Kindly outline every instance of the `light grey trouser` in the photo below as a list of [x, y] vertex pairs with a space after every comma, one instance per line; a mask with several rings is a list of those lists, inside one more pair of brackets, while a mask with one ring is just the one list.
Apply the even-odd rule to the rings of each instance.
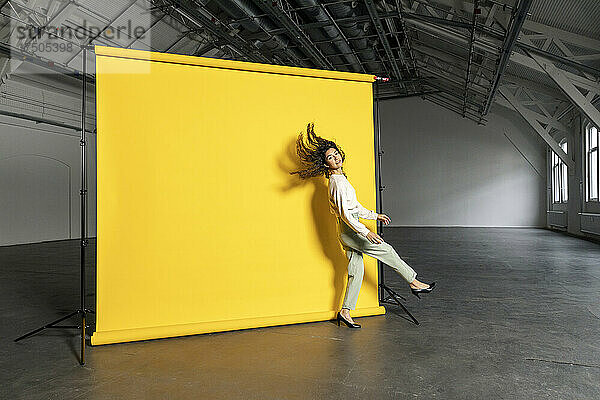
[[[350, 227], [341, 219], [339, 219], [340, 233], [339, 239], [346, 249], [346, 255], [349, 261], [348, 266], [348, 279], [346, 291], [342, 307], [354, 310], [357, 302], [359, 293], [362, 283], [364, 272], [363, 253], [375, 258], [394, 269], [401, 277], [409, 283], [415, 279], [417, 274], [407, 263], [403, 261], [392, 246], [385, 241], [379, 244], [370, 242], [367, 238], [360, 235]], [[358, 219], [358, 213], [354, 213], [353, 216]]]

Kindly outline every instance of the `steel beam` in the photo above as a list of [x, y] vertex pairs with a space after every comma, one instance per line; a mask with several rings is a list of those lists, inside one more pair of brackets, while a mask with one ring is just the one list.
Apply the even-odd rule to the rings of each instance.
[[467, 65], [466, 72], [464, 90], [463, 114], [463, 118], [465, 116], [469, 84], [469, 80], [473, 58], [473, 46], [475, 39], [475, 31], [477, 22], [477, 18], [478, 0], [474, 0], [474, 5], [472, 15], [472, 26], [470, 27], [469, 46]]
[[[596, 76], [600, 75], [600, 69], [596, 68], [550, 52], [532, 45], [523, 41], [516, 41], [515, 47], [532, 52], [582, 71], [592, 74]], [[468, 44], [468, 40], [460, 33], [450, 27], [445, 27], [423, 20], [406, 20], [413, 26], [419, 26], [423, 28], [436, 33], [436, 34], [445, 36], [463, 44]], [[503, 35], [490, 31], [487, 27], [477, 31], [487, 34], [488, 40], [481, 38], [476, 46], [482, 50], [495, 54], [503, 48], [501, 46], [497, 46], [488, 39], [504, 41]], [[596, 47], [598, 40], [582, 38], [578, 41], [583, 45]], [[541, 24], [530, 26], [529, 21], [525, 21], [522, 29], [539, 29]], [[521, 39], [525, 39], [523, 35]]]
[[[74, 2], [70, 2], [65, 5], [50, 18], [46, 25], [49, 25], [57, 27], [62, 25], [65, 20], [70, 16], [77, 7], [77, 6]], [[10, 76], [25, 60], [13, 58], [10, 57], [0, 72], [0, 85], [6, 82]], [[41, 38], [37, 38], [37, 43], [39, 44], [43, 43], [49, 39], [51, 33], [45, 31], [45, 27], [39, 27], [44, 29], [45, 33]]]
[[524, 29], [533, 32], [539, 33], [549, 37], [553, 37], [560, 38], [562, 41], [576, 45], [577, 47], [589, 49], [600, 52], [600, 40], [581, 35], [556, 28], [536, 22], [529, 20], [524, 23]]
[[487, 114], [507, 65], [520, 32], [532, 2], [532, 0], [521, 0], [514, 11], [509, 26], [508, 33], [503, 43], [501, 51], [501, 55], [492, 83], [492, 88], [484, 106], [483, 115]]
[[[587, 90], [591, 90], [600, 93], [600, 82], [596, 82], [567, 71], [562, 71], [574, 85], [581, 88]], [[532, 57], [515, 52], [511, 57], [511, 61], [517, 62], [519, 64], [529, 68], [545, 74], [546, 72]]]
[[278, 21], [287, 31], [293, 39], [301, 45], [308, 55], [312, 57], [312, 61], [317, 65], [324, 69], [335, 69], [333, 65], [312, 42], [308, 34], [279, 7], [276, 2], [266, 1], [258, 1], [258, 6], [264, 11], [268, 13], [270, 17]]
[[[358, 56], [356, 51], [353, 46], [352, 47], [348, 38], [340, 27], [335, 20], [327, 8], [325, 4], [320, 4], [321, 8], [331, 22], [335, 27], [341, 37], [342, 37], [343, 41], [354, 57], [356, 64], [359, 65], [365, 75], [367, 72], [363, 64]], [[344, 58], [348, 58], [347, 54], [344, 54]], [[343, 53], [343, 49], [339, 49], [342, 51]]]
[[391, 62], [392, 69], [394, 73], [396, 79], [400, 81], [403, 77], [393, 53], [385, 32], [381, 23], [380, 18], [373, 0], [365, 0], [365, 4], [380, 40], [384, 48], [386, 55]]
[[534, 54], [530, 54], [530, 57], [540, 66], [565, 94], [594, 125], [600, 126], [600, 112], [591, 102], [588, 98], [581, 93], [563, 71], [556, 67], [552, 62]]
[[[447, 99], [442, 97], [438, 97], [439, 93], [434, 95], [425, 95], [425, 99], [441, 106], [460, 115], [461, 111], [460, 106], [451, 102]], [[465, 117], [479, 124], [482, 124], [482, 120], [479, 115], [473, 116], [470, 115], [470, 110], [466, 113]]]
[[271, 62], [268, 59], [244, 40], [238, 37], [232, 37], [229, 33], [224, 31], [219, 27], [209, 18], [199, 11], [195, 2], [191, 0], [168, 0], [174, 7], [174, 11], [178, 13], [199, 28], [204, 29], [222, 40], [236, 50], [240, 55], [244, 55], [254, 62]]
[[[408, 75], [411, 76], [410, 70], [404, 50], [402, 46], [403, 44], [398, 36], [395, 20], [391, 18], [389, 19], [383, 19], [387, 25], [389, 32], [392, 34], [398, 45], [397, 51], [402, 65], [408, 71]], [[401, 14], [399, 10], [398, 15], [402, 30], [402, 26], [403, 20]], [[385, 10], [388, 11], [388, 7], [391, 7], [384, 0], [383, 5]]]
[[517, 98], [509, 91], [507, 87], [500, 87], [499, 92], [508, 102], [538, 134], [546, 143], [559, 157], [567, 166], [571, 174], [573, 174], [575, 169], [575, 164], [573, 160], [569, 158], [569, 157], [549, 133], [548, 126], [545, 130], [536, 118], [536, 114], [521, 104]]
[[[134, 0], [125, 6], [121, 12], [120, 12], [113, 18], [107, 23], [102, 31], [97, 32], [94, 36], [87, 41], [87, 45], [90, 45], [96, 39], [119, 18], [129, 10], [133, 5], [137, 3], [137, 0]], [[75, 58], [82, 53], [83, 49], [80, 49], [80, 51], [72, 55], [65, 63], [67, 65]]]

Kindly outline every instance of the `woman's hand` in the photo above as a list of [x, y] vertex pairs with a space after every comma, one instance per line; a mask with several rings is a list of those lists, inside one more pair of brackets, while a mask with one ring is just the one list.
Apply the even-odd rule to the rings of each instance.
[[378, 214], [377, 220], [381, 221], [386, 225], [390, 223], [391, 222], [391, 218], [384, 214]]
[[371, 231], [367, 234], [366, 238], [372, 243], [378, 244], [383, 242], [383, 240], [378, 234]]

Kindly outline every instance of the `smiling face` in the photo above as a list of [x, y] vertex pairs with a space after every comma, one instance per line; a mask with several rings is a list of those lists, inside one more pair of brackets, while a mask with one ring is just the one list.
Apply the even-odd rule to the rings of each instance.
[[326, 151], [325, 156], [325, 162], [331, 170], [332, 169], [337, 169], [342, 167], [342, 163], [343, 163], [342, 157], [338, 150], [334, 148], [330, 148]]

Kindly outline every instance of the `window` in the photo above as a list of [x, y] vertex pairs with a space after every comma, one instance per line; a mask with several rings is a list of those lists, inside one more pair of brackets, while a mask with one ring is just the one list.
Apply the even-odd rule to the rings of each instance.
[[599, 149], [598, 145], [599, 141], [599, 133], [598, 128], [588, 123], [585, 130], [585, 154], [586, 158], [585, 163], [586, 201], [599, 201], [598, 191], [600, 183], [599, 180]]
[[[566, 165], [555, 152], [552, 152], [552, 175], [553, 179], [552, 183], [553, 199], [553, 203], [566, 203], [568, 200], [568, 171]], [[566, 139], [563, 139], [560, 143], [560, 146], [566, 154], [568, 151]]]

